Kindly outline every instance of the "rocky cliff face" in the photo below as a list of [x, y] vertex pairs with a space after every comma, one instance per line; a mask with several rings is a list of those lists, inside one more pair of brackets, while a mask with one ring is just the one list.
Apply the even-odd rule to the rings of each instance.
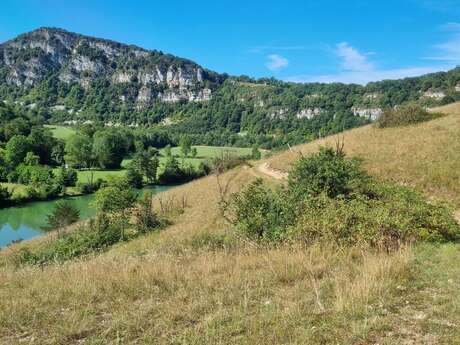
[[205, 70], [195, 63], [156, 51], [151, 51], [110, 41], [84, 36], [59, 29], [41, 28], [30, 33], [25, 34], [0, 45], [0, 82], [16, 88], [20, 88], [23, 94], [29, 92], [46, 80], [52, 80], [63, 87], [77, 85], [87, 91], [102, 85], [116, 89], [119, 94], [117, 98], [124, 101], [131, 100], [139, 108], [147, 107], [155, 101], [166, 102], [188, 101], [193, 102], [210, 100], [212, 93], [212, 86], [219, 83], [219, 75]]

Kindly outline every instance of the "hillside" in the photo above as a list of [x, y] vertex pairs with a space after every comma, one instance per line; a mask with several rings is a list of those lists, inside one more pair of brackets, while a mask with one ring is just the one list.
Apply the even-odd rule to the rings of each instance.
[[[220, 198], [216, 176], [210, 176], [176, 188], [161, 195], [162, 200], [180, 200], [185, 196], [187, 206], [173, 224], [164, 230], [115, 247], [106, 253], [63, 264], [16, 270], [9, 262], [10, 252], [3, 253], [0, 268], [0, 344], [30, 343], [69, 344], [90, 343], [123, 344], [272, 344], [454, 344], [460, 342], [458, 300], [460, 247], [455, 244], [414, 246], [390, 254], [361, 250], [357, 248], [341, 249], [314, 246], [309, 248], [287, 245], [276, 247], [257, 246], [238, 237], [219, 215], [217, 204]], [[460, 112], [458, 104], [439, 109], [451, 114], [430, 122], [406, 128], [378, 130], [369, 126], [344, 133], [345, 147], [349, 153], [361, 155], [369, 172], [373, 175], [415, 185], [436, 196], [449, 199], [459, 205], [460, 197], [458, 168], [459, 154]], [[272, 180], [256, 168], [265, 161], [261, 161], [252, 166], [239, 167], [220, 176], [220, 186], [228, 186], [229, 194], [256, 177]], [[268, 160], [272, 166], [285, 171], [295, 158], [294, 154], [286, 152], [272, 157]], [[323, 141], [295, 147], [304, 152], [313, 152]], [[324, 140], [334, 144], [334, 137]]]
[[390, 179], [411, 185], [420, 189], [431, 195], [446, 199], [451, 201], [460, 208], [460, 102], [432, 109], [450, 115], [414, 126], [384, 129], [377, 129], [371, 125], [351, 130], [335, 136], [331, 136], [314, 142], [293, 147], [291, 151], [287, 151], [268, 160], [269, 165], [274, 169], [288, 171], [291, 164], [299, 157], [299, 153], [306, 154], [314, 152], [319, 146], [326, 145], [334, 146], [337, 140], [343, 141], [345, 150], [348, 154], [363, 157], [365, 168], [373, 175], [382, 179]]
[[78, 34], [55, 28], [41, 28], [0, 44], [0, 100], [24, 105], [52, 124], [91, 121], [103, 124], [146, 125], [158, 127], [178, 136], [186, 133], [192, 137], [194, 144], [250, 146], [255, 144], [267, 148], [303, 142], [365, 124], [379, 116], [385, 107], [391, 107], [409, 101], [416, 101], [428, 106], [451, 103], [460, 99], [460, 68], [419, 77], [370, 83], [365, 86], [356, 85], [311, 83], [299, 84], [264, 78], [256, 80], [245, 76], [235, 77], [210, 71], [191, 61], [158, 51]]

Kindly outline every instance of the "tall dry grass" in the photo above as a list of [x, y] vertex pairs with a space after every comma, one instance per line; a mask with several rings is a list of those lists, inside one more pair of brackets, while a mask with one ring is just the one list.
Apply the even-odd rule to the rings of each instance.
[[333, 248], [314, 247], [307, 250], [298, 248], [259, 249], [245, 248], [231, 252], [212, 251], [194, 252], [178, 244], [176, 249], [160, 255], [153, 250], [139, 255], [104, 255], [88, 261], [71, 262], [64, 265], [24, 269], [20, 271], [3, 271], [0, 276], [0, 344], [30, 343], [50, 344], [289, 344], [350, 343], [351, 339], [372, 337], [371, 330], [380, 327], [383, 321], [374, 310], [388, 305], [393, 291], [405, 281], [409, 251], [402, 251], [393, 255], [364, 252], [354, 249], [341, 252]]

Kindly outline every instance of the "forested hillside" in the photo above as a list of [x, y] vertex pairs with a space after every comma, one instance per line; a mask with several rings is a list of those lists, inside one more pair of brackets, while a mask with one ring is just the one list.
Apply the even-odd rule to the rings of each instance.
[[311, 83], [307, 84], [288, 83], [272, 79], [255, 80], [245, 76], [234, 77], [210, 71], [191, 61], [157, 51], [152, 51], [107, 40], [90, 37], [52, 28], [39, 28], [0, 45], [0, 99], [5, 102], [21, 104], [36, 111], [49, 123], [99, 122], [103, 125], [155, 126], [165, 128], [174, 138], [187, 132], [195, 144], [227, 145], [276, 147], [284, 144], [302, 142], [364, 124], [378, 117], [385, 107], [391, 107], [410, 101], [415, 101], [427, 106], [446, 104], [460, 99], [460, 68], [415, 78], [371, 83], [365, 86], [356, 85]]

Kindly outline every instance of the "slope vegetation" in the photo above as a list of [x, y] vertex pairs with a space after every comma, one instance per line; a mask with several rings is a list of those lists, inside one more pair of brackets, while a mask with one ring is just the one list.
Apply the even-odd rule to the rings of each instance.
[[[374, 344], [451, 344], [460, 342], [458, 282], [460, 250], [457, 245], [432, 246], [428, 245], [402, 249], [392, 254], [365, 251], [355, 248], [311, 247], [307, 249], [295, 246], [260, 247], [237, 236], [219, 214], [218, 201], [258, 176], [280, 184], [255, 167], [243, 165], [220, 176], [210, 176], [176, 188], [159, 196], [163, 205], [180, 202], [186, 205], [184, 211], [168, 229], [115, 247], [106, 253], [63, 264], [40, 267], [16, 268], [11, 262], [13, 247], [0, 256], [0, 343], [79, 344]], [[361, 155], [369, 172], [380, 178], [388, 178], [415, 185], [436, 196], [460, 203], [459, 174], [460, 115], [458, 104], [442, 109], [451, 115], [417, 126], [398, 129], [382, 130], [366, 127], [345, 133], [345, 147], [350, 153]], [[274, 168], [287, 171], [298, 153], [287, 152], [270, 158], [267, 162]], [[305, 153], [315, 151], [319, 144], [334, 143], [334, 137], [294, 148]]]

